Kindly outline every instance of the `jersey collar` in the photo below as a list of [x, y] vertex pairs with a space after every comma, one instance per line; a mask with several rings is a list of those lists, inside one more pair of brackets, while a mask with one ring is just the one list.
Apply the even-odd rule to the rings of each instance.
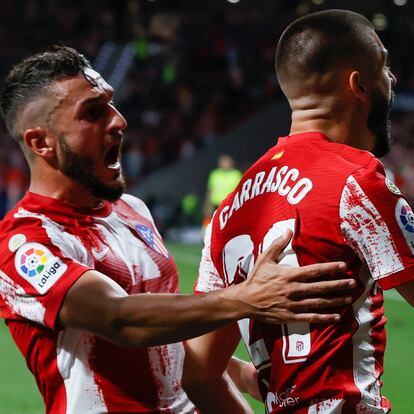
[[287, 136], [280, 137], [278, 140], [278, 144], [281, 144], [289, 142], [290, 143], [298, 142], [304, 140], [317, 140], [321, 141], [334, 142], [331, 140], [325, 135], [319, 132], [313, 131], [312, 132], [308, 132], [295, 134]]
[[67, 202], [28, 191], [21, 201], [19, 203], [22, 207], [27, 208], [26, 206], [30, 206], [30, 210], [35, 212], [51, 214], [64, 215], [76, 218], [87, 216], [98, 217], [107, 217], [112, 211], [112, 204], [111, 202], [104, 200], [101, 206], [94, 208], [81, 207]]

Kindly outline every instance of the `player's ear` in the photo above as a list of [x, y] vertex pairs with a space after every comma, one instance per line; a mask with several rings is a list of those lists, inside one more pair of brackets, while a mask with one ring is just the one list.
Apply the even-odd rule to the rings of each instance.
[[353, 71], [349, 76], [348, 81], [350, 90], [351, 90], [354, 95], [358, 100], [365, 101], [367, 98], [367, 93], [368, 89], [367, 86], [363, 80], [360, 72], [356, 71]]
[[35, 154], [44, 158], [51, 158], [55, 156], [55, 140], [49, 136], [46, 129], [41, 127], [26, 129], [23, 134], [23, 139], [27, 147]]

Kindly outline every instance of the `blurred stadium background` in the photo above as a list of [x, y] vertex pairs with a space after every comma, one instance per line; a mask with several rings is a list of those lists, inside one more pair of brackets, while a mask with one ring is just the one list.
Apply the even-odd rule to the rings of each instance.
[[[4, 76], [12, 65], [27, 55], [57, 43], [72, 45], [85, 54], [115, 89], [115, 102], [129, 122], [123, 153], [123, 162], [129, 190], [147, 202], [163, 234], [175, 243], [170, 245], [180, 267], [183, 290], [190, 291], [197, 269], [200, 246], [181, 246], [178, 242], [200, 242], [203, 200], [208, 175], [221, 153], [231, 154], [240, 169], [244, 169], [275, 142], [275, 138], [288, 132], [289, 110], [278, 86], [274, 73], [274, 52], [277, 39], [286, 25], [297, 16], [328, 8], [344, 8], [362, 13], [373, 22], [390, 54], [392, 68], [398, 79], [397, 95], [392, 113], [394, 148], [384, 161], [390, 175], [413, 204], [414, 198], [414, 55], [414, 0], [87, 0], [11, 0], [0, 2], [0, 77]], [[398, 297], [391, 294], [387, 299], [386, 307], [389, 320], [389, 341], [385, 392], [392, 398], [396, 414], [413, 414], [414, 404], [409, 387], [414, 381], [414, 366], [409, 357], [414, 341], [412, 326], [413, 313]], [[0, 414], [42, 413], [42, 405], [21, 357], [10, 343], [6, 327], [0, 326]], [[21, 197], [28, 185], [27, 167], [19, 148], [0, 124], [0, 218]], [[263, 410], [257, 404], [257, 413]]]

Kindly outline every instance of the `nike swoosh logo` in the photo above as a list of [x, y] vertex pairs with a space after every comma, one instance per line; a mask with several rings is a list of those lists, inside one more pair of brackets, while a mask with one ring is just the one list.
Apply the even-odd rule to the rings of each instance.
[[106, 255], [109, 250], [109, 247], [106, 247], [101, 250], [97, 251], [96, 250], [92, 248], [92, 254], [97, 261], [102, 260], [105, 255]]

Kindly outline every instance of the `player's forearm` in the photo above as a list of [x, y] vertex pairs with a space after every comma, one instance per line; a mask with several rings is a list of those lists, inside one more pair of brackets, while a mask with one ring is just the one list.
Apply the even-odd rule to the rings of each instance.
[[[88, 271], [74, 283], [67, 293], [59, 314], [59, 325], [88, 331], [121, 345], [133, 347], [140, 347], [175, 342], [198, 336], [218, 328], [229, 322], [248, 317], [255, 317], [261, 312], [263, 299], [260, 292], [265, 291], [270, 296], [266, 289], [258, 289], [247, 282], [218, 291], [200, 295], [158, 294], [142, 294], [128, 295], [122, 288], [107, 277], [94, 271]], [[263, 314], [267, 314], [267, 300]]]
[[183, 384], [183, 388], [201, 413], [204, 414], [230, 413], [235, 414], [253, 414], [253, 411], [247, 402], [237, 389], [227, 374], [223, 374], [221, 377], [212, 379], [203, 379], [197, 378], [190, 382]]
[[257, 371], [251, 362], [244, 361], [232, 356], [232, 358], [230, 359], [226, 370], [233, 382], [240, 392], [249, 394], [256, 399], [261, 401], [261, 398], [257, 382]]
[[117, 331], [117, 340], [128, 346], [150, 346], [165, 343], [176, 342], [202, 335], [220, 327], [227, 323], [246, 317], [253, 316], [255, 310], [245, 302], [239, 299], [241, 288], [235, 286], [224, 290], [195, 296], [185, 295], [157, 294], [134, 295], [121, 298], [113, 328]]
[[179, 341], [192, 337], [198, 336], [215, 329], [231, 321], [250, 316], [257, 310], [244, 298], [242, 285], [230, 287], [224, 290], [196, 296], [175, 294], [141, 294], [129, 295], [109, 278], [94, 271], [88, 271], [74, 283], [67, 293], [59, 314], [58, 324], [63, 327], [79, 329], [88, 331], [121, 345], [140, 347]]

